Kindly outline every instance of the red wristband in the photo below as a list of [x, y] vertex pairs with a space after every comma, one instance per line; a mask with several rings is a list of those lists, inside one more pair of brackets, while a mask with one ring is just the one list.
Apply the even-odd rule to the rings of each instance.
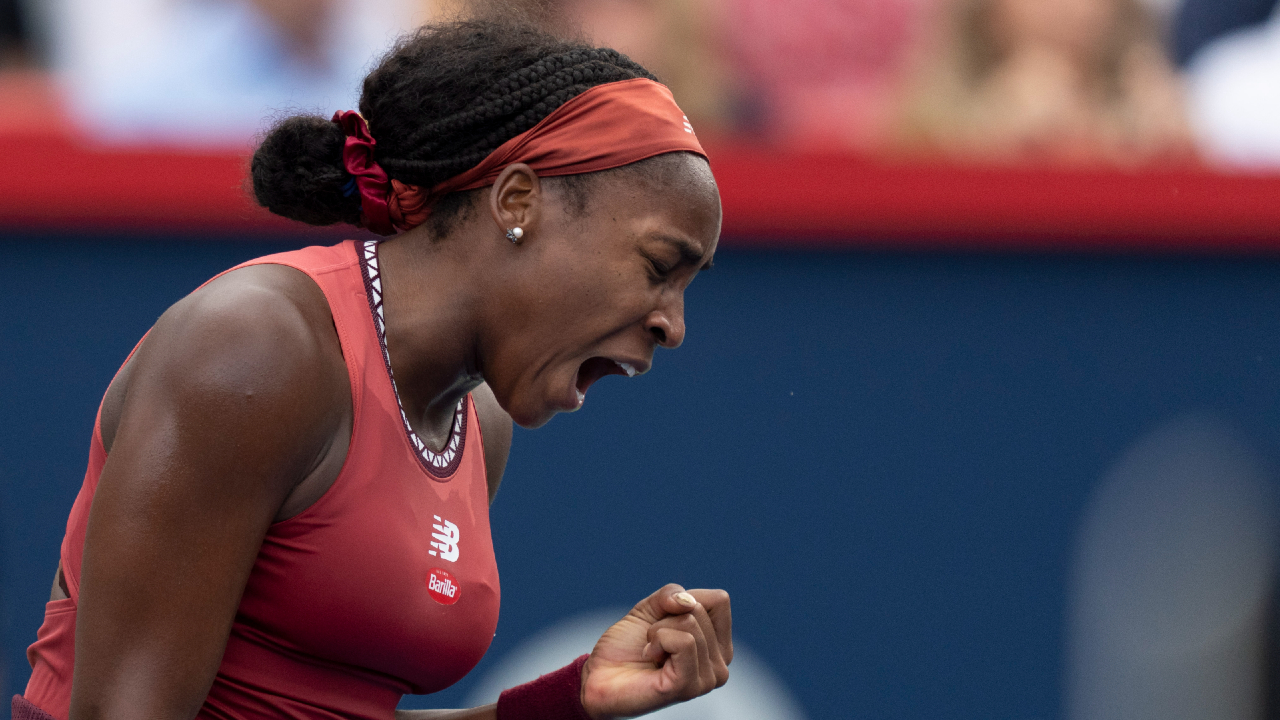
[[13, 695], [11, 706], [11, 716], [12, 720], [55, 720], [52, 716], [33, 704], [21, 695]]
[[581, 674], [589, 655], [583, 655], [567, 666], [527, 683], [509, 689], [501, 693], [497, 705], [497, 720], [592, 720], [581, 703]]

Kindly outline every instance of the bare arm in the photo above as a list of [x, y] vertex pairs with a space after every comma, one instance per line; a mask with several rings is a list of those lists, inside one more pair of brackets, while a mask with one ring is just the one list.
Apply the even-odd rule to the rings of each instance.
[[314, 286], [276, 282], [282, 269], [249, 269], [228, 275], [174, 306], [162, 317], [132, 362], [128, 391], [121, 402], [109, 457], [102, 473], [89, 517], [77, 614], [76, 663], [70, 714], [72, 720], [138, 718], [188, 720], [200, 710], [219, 666], [240, 597], [267, 529], [294, 488], [318, 465], [349, 408], [345, 373], [312, 306]]

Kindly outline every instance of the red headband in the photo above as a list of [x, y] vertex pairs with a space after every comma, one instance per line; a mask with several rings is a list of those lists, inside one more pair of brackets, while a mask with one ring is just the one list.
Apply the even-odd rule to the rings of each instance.
[[666, 86], [647, 79], [639, 78], [596, 86], [569, 100], [531, 129], [506, 141], [476, 166], [426, 191], [391, 179], [373, 159], [375, 143], [363, 119], [355, 112], [336, 113], [333, 119], [347, 134], [343, 155], [345, 167], [353, 177], [362, 201], [362, 222], [367, 229], [384, 236], [424, 223], [433, 201], [447, 193], [484, 187], [493, 183], [504, 168], [515, 163], [526, 163], [541, 177], [572, 175], [611, 169], [669, 152], [686, 151], [707, 157], [691, 127]]

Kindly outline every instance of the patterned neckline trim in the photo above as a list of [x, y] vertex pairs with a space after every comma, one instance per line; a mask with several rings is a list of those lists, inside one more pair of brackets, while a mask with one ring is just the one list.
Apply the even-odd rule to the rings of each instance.
[[377, 249], [378, 241], [364, 241], [356, 244], [367, 297], [374, 322], [388, 378], [400, 412], [404, 430], [424, 469], [435, 480], [448, 480], [460, 464], [465, 442], [467, 418], [467, 396], [459, 401], [447, 444], [439, 454], [432, 450], [423, 442], [412, 428], [403, 407], [395, 381], [385, 337], [385, 322], [383, 306], [383, 296]]

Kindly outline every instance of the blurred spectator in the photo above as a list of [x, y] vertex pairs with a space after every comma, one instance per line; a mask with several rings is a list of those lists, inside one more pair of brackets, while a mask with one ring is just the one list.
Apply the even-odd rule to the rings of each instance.
[[1044, 161], [1069, 164], [1119, 163], [1130, 164], [1190, 157], [1191, 149], [1180, 82], [1162, 50], [1153, 19], [1136, 0], [957, 0], [946, 23], [942, 49], [926, 63], [906, 109], [900, 140], [906, 149], [973, 159], [1004, 161]]
[[508, 18], [513, 15], [561, 36], [581, 37], [590, 42], [617, 49], [645, 66], [667, 85], [699, 134], [704, 136], [732, 130], [736, 123], [734, 78], [727, 72], [723, 44], [723, 0], [424, 0], [433, 16], [475, 15]]
[[41, 65], [45, 57], [42, 6], [33, 0], [0, 0], [0, 105], [6, 110], [0, 118], [0, 135], [45, 136], [64, 137], [69, 131], [58, 92]]
[[469, 0], [469, 11], [510, 13], [514, 7], [555, 33], [584, 36], [596, 43], [614, 47], [645, 65], [669, 86], [700, 135], [746, 132], [781, 144], [870, 149], [881, 143], [893, 117], [898, 88], [927, 10], [936, 0], [686, 0]]
[[644, 65], [670, 87], [677, 101], [701, 135], [722, 133], [733, 128], [736, 122], [735, 89], [726, 67], [723, 44], [723, 0], [564, 0], [563, 11], [570, 31], [578, 30], [597, 44], [613, 47]]
[[1214, 40], [1238, 30], [1264, 24], [1280, 2], [1276, 0], [1183, 0], [1178, 10], [1172, 33], [1174, 56], [1179, 66], [1186, 66], [1198, 51]]
[[355, 106], [364, 69], [402, 32], [424, 20], [411, 0], [57, 0], [52, 19], [54, 66], [67, 86], [71, 111], [78, 122], [93, 135], [110, 141], [241, 144], [263, 128], [272, 113], [287, 109], [313, 110], [323, 114]]
[[0, 0], [0, 68], [22, 67], [31, 63], [32, 55], [29, 40], [29, 26], [26, 16], [26, 11], [22, 0]]
[[0, 117], [0, 136], [13, 136], [66, 138], [74, 133], [67, 121], [60, 95], [46, 73], [36, 68], [26, 68], [19, 66], [9, 68], [0, 73], [0, 101], [5, 111]]
[[1188, 67], [1191, 118], [1196, 137], [1205, 155], [1212, 161], [1225, 166], [1249, 169], [1280, 168], [1280, 7], [1274, 2], [1270, 20], [1260, 25], [1236, 31], [1208, 44], [1191, 58]]
[[732, 64], [747, 92], [755, 127], [773, 139], [791, 145], [841, 146], [865, 150], [880, 146], [892, 124], [902, 79], [921, 38], [921, 30], [936, 0], [793, 0], [784, 3], [771, 0], [726, 0]]

